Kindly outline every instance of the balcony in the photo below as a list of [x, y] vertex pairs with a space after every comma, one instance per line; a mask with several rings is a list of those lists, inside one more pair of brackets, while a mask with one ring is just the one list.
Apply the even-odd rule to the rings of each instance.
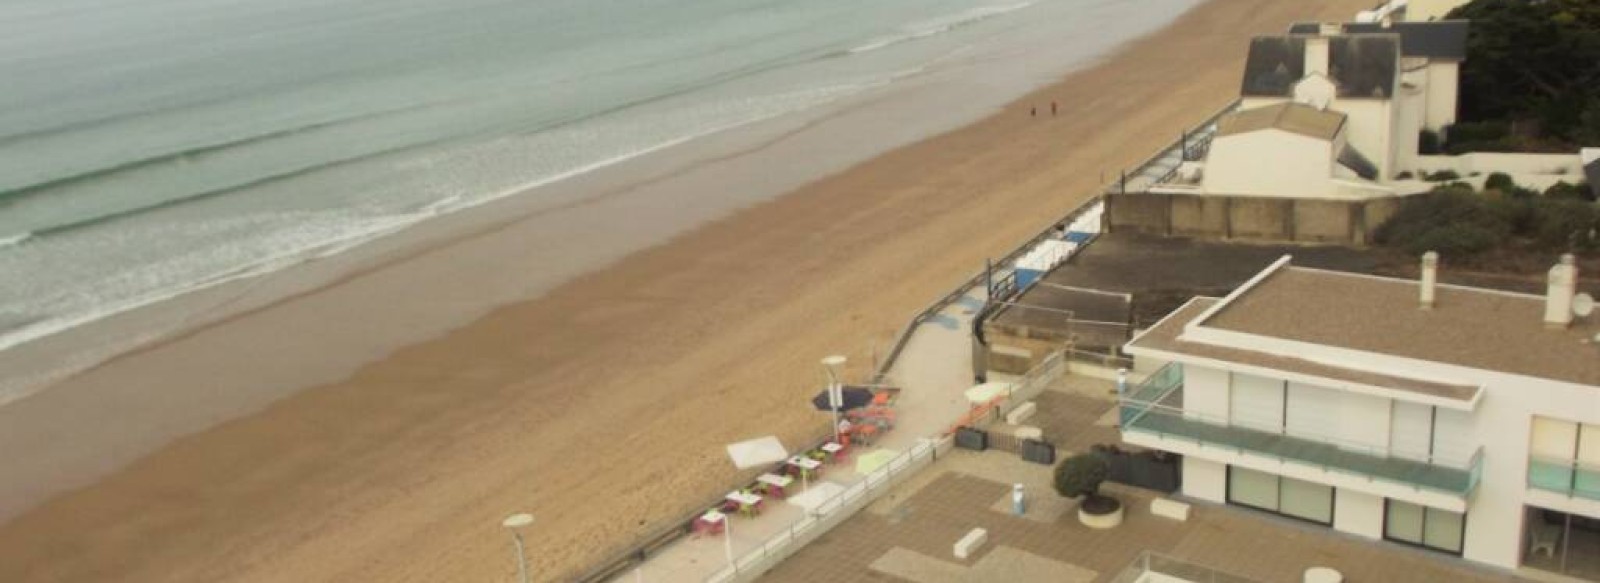
[[1295, 436], [1273, 431], [1232, 425], [1229, 420], [1183, 411], [1182, 406], [1182, 369], [1174, 363], [1148, 377], [1144, 383], [1127, 391], [1121, 399], [1121, 421], [1124, 434], [1146, 434], [1160, 439], [1192, 442], [1204, 448], [1223, 449], [1346, 474], [1374, 481], [1386, 482], [1414, 489], [1424, 489], [1463, 498], [1475, 488], [1481, 475], [1482, 457], [1481, 447], [1466, 464], [1453, 464], [1438, 460], [1421, 460], [1392, 456], [1384, 449], [1331, 437]]
[[1527, 483], [1529, 487], [1559, 494], [1569, 497], [1583, 498], [1600, 502], [1600, 467], [1595, 466], [1572, 460], [1530, 456]]

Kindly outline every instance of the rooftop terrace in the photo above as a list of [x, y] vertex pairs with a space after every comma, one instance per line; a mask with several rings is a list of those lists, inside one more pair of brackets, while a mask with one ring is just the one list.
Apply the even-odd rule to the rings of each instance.
[[1419, 284], [1414, 281], [1287, 266], [1272, 273], [1205, 322], [1204, 326], [1277, 338], [1589, 385], [1600, 385], [1600, 345], [1591, 340], [1600, 330], [1600, 317], [1580, 318], [1566, 329], [1550, 330], [1543, 324], [1544, 297], [1440, 284], [1437, 289], [1436, 306], [1428, 311], [1418, 308]]

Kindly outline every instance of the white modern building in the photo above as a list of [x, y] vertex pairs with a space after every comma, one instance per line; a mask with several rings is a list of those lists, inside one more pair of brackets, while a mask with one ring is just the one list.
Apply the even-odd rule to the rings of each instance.
[[1421, 282], [1296, 267], [1285, 256], [1225, 298], [1196, 298], [1126, 344], [1139, 369], [1153, 371], [1142, 384], [1124, 391], [1120, 422], [1124, 442], [1183, 455], [1182, 493], [1191, 499], [1253, 508], [1327, 526], [1357, 536], [1421, 547], [1506, 569], [1532, 568], [1600, 581], [1600, 337], [1600, 315], [1576, 316], [1585, 302], [1576, 290], [1577, 268], [1566, 258], [1552, 269], [1546, 296], [1437, 284], [1436, 261], [1425, 260]]

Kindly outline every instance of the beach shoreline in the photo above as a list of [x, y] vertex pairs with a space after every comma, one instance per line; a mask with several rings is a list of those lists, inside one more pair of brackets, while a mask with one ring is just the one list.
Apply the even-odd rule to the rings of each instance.
[[[423, 313], [382, 323], [358, 317], [330, 324], [327, 308], [292, 310], [314, 296], [346, 308], [372, 303], [374, 290], [431, 281], [425, 304], [384, 307], [388, 314], [427, 312], [453, 300], [505, 299], [491, 316], [395, 352], [371, 345], [371, 362], [350, 378], [284, 398], [264, 393], [255, 414], [180, 440], [104, 480], [25, 512], [0, 528], [0, 579], [82, 581], [117, 572], [119, 579], [482, 579], [503, 574], [493, 523], [509, 508], [531, 508], [544, 517], [553, 549], [534, 558], [539, 573], [571, 573], [734, 478], [716, 445], [759, 430], [795, 440], [823, 422], [791, 405], [810, 389], [816, 355], [845, 351], [853, 356], [852, 374], [866, 371], [872, 344], [883, 346], [912, 310], [1092, 194], [1101, 173], [1135, 162], [1232, 98], [1247, 33], [1275, 32], [1293, 19], [1344, 17], [1361, 3], [1335, 1], [1317, 9], [1262, 0], [1211, 0], [1173, 24], [1200, 35], [1150, 35], [975, 124], [920, 141], [814, 181], [797, 171], [798, 192], [746, 203], [749, 208], [725, 219], [703, 197], [717, 187], [679, 174], [681, 193], [620, 214], [613, 198], [581, 206], [582, 217], [565, 217], [567, 229], [615, 228], [618, 215], [640, 218], [622, 229], [640, 236], [673, 236], [650, 218], [698, 212], [706, 225], [638, 253], [617, 246], [610, 266], [544, 291], [519, 282], [487, 290], [462, 270], [538, 247], [559, 258], [564, 237], [483, 212], [477, 229], [417, 236], [418, 246], [367, 255], [356, 276], [307, 287], [303, 294], [158, 344], [76, 379], [158, 412], [194, 402], [147, 403], [159, 386], [115, 387], [131, 378], [217, 381], [228, 356], [263, 351], [263, 360], [314, 361], [315, 347], [261, 341], [341, 328], [357, 348], [363, 331], [400, 335], [459, 315]], [[342, 375], [306, 367], [262, 371], [258, 383], [279, 387], [306, 374]], [[785, 135], [820, 154], [831, 152], [828, 138], [800, 127]], [[1030, 118], [1027, 108], [1055, 99], [1067, 105], [1059, 119]], [[428, 264], [401, 275], [385, 269], [408, 251]], [[628, 175], [600, 172], [567, 187], [601, 188]], [[703, 427], [706, 409], [728, 408], [728, 421]], [[865, 132], [904, 126], [878, 112]], [[749, 151], [752, 173], [782, 167]], [[585, 492], [613, 492], [616, 503], [599, 506]], [[112, 524], [94, 527], [86, 522], [96, 513], [117, 515]], [[24, 416], [17, 412], [0, 430], [15, 431]], [[1160, 66], [1176, 53], [1193, 60]], [[58, 556], [64, 544], [82, 554]], [[156, 417], [126, 421], [161, 425]], [[897, 103], [901, 116], [919, 112]]]

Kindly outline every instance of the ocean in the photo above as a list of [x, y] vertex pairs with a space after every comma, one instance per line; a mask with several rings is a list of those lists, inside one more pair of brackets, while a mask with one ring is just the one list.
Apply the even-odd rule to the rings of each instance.
[[[1064, 51], [1056, 67], [994, 89], [1013, 97], [1123, 40], [1157, 28], [1191, 5], [1191, 0], [0, 0], [0, 351], [223, 282], [267, 274], [340, 252], [438, 216], [510, 196], [539, 197], [537, 187], [734, 128], [831, 106], [925, 74], [954, 59], [1005, 58], [1016, 42], [1058, 38], [1083, 50]], [[31, 388], [0, 375], [0, 404]]]

